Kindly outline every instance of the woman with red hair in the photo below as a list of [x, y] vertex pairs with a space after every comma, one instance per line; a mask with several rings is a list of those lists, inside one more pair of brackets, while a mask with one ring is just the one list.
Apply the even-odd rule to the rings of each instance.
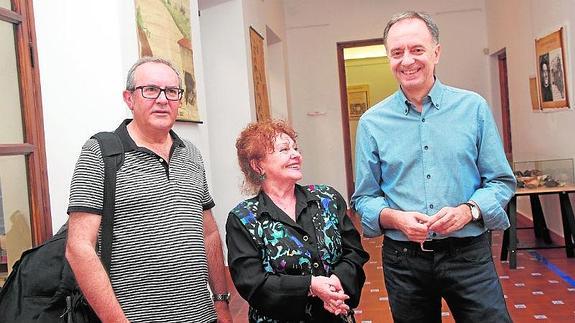
[[248, 317], [251, 322], [353, 322], [353, 308], [358, 305], [365, 276], [362, 266], [370, 258], [361, 245], [360, 236], [346, 213], [347, 207], [344, 198], [332, 187], [324, 185], [301, 186], [296, 183], [302, 179], [302, 157], [297, 147], [295, 131], [283, 121], [265, 121], [250, 124], [242, 131], [236, 143], [239, 165], [245, 177], [243, 190], [256, 196], [239, 203], [230, 213], [226, 224], [228, 253], [228, 263], [233, 281], [239, 293], [250, 305]]

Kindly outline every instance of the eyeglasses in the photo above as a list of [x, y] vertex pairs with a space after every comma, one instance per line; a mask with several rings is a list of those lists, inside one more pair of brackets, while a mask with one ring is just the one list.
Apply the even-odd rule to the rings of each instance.
[[170, 101], [179, 101], [181, 98], [184, 90], [177, 87], [171, 87], [161, 88], [156, 86], [148, 85], [146, 86], [141, 86], [135, 87], [133, 91], [140, 89], [143, 97], [149, 99], [157, 99], [163, 91], [164, 92], [166, 99]]

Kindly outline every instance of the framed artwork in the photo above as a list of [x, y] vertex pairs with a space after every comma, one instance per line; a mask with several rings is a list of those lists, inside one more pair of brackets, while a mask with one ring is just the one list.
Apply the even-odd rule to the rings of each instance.
[[537, 69], [537, 74], [539, 90], [538, 96], [543, 110], [548, 109], [569, 108], [568, 91], [568, 87], [566, 73], [567, 72], [565, 60], [566, 55], [563, 34], [563, 28], [560, 29], [550, 34], [535, 40], [535, 46]]
[[251, 49], [252, 71], [254, 87], [254, 92], [257, 121], [268, 120], [271, 118], [267, 88], [267, 84], [265, 71], [264, 48], [264, 37], [259, 34], [256, 30], [250, 27], [250, 45]]
[[348, 109], [349, 120], [358, 120], [365, 111], [370, 107], [369, 96], [369, 85], [355, 85], [347, 87]]
[[135, 0], [137, 30], [139, 45], [139, 57], [150, 56], [161, 57], [170, 61], [178, 69], [183, 83], [184, 93], [178, 113], [177, 120], [182, 121], [201, 123], [197, 103], [196, 81], [194, 73], [193, 54], [191, 34], [190, 5], [190, 0]]
[[540, 111], [540, 105], [538, 92], [537, 79], [535, 76], [529, 78], [529, 82], [530, 94], [531, 101], [532, 111]]

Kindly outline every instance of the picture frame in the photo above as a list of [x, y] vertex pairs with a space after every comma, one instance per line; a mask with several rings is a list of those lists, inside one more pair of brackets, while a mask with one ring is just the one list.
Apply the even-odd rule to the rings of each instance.
[[530, 95], [531, 101], [532, 111], [540, 111], [541, 109], [538, 92], [537, 79], [535, 76], [533, 76], [529, 78], [529, 83]]
[[264, 37], [260, 34], [252, 27], [250, 26], [249, 30], [250, 36], [250, 43], [252, 67], [252, 72], [253, 80], [256, 115], [256, 120], [259, 121], [271, 119], [269, 99], [268, 97], [266, 76], [265, 71], [264, 48]]
[[362, 114], [367, 111], [370, 106], [369, 91], [369, 85], [364, 84], [362, 85], [353, 85], [347, 87], [348, 111], [349, 120], [359, 120]]
[[191, 34], [190, 0], [174, 0], [170, 1], [154, 0], [135, 0], [139, 56], [143, 57], [150, 56], [159, 57], [169, 60], [179, 72], [184, 91], [176, 120], [186, 122], [201, 123], [197, 102], [196, 78], [194, 73], [193, 52]]
[[570, 108], [567, 79], [566, 57], [563, 33], [564, 29], [562, 26], [560, 29], [535, 40], [535, 46], [537, 73], [538, 96], [540, 104], [542, 110], [551, 109], [555, 109]]

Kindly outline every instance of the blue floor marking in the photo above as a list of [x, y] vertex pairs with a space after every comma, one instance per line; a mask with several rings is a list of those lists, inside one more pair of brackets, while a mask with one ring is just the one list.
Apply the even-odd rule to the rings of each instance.
[[538, 253], [534, 251], [529, 251], [529, 254], [536, 258], [538, 261], [544, 264], [552, 271], [561, 277], [561, 278], [572, 286], [575, 287], [575, 279], [572, 278], [567, 274], [563, 272], [556, 266], [552, 263], [550, 262], [544, 257]]

